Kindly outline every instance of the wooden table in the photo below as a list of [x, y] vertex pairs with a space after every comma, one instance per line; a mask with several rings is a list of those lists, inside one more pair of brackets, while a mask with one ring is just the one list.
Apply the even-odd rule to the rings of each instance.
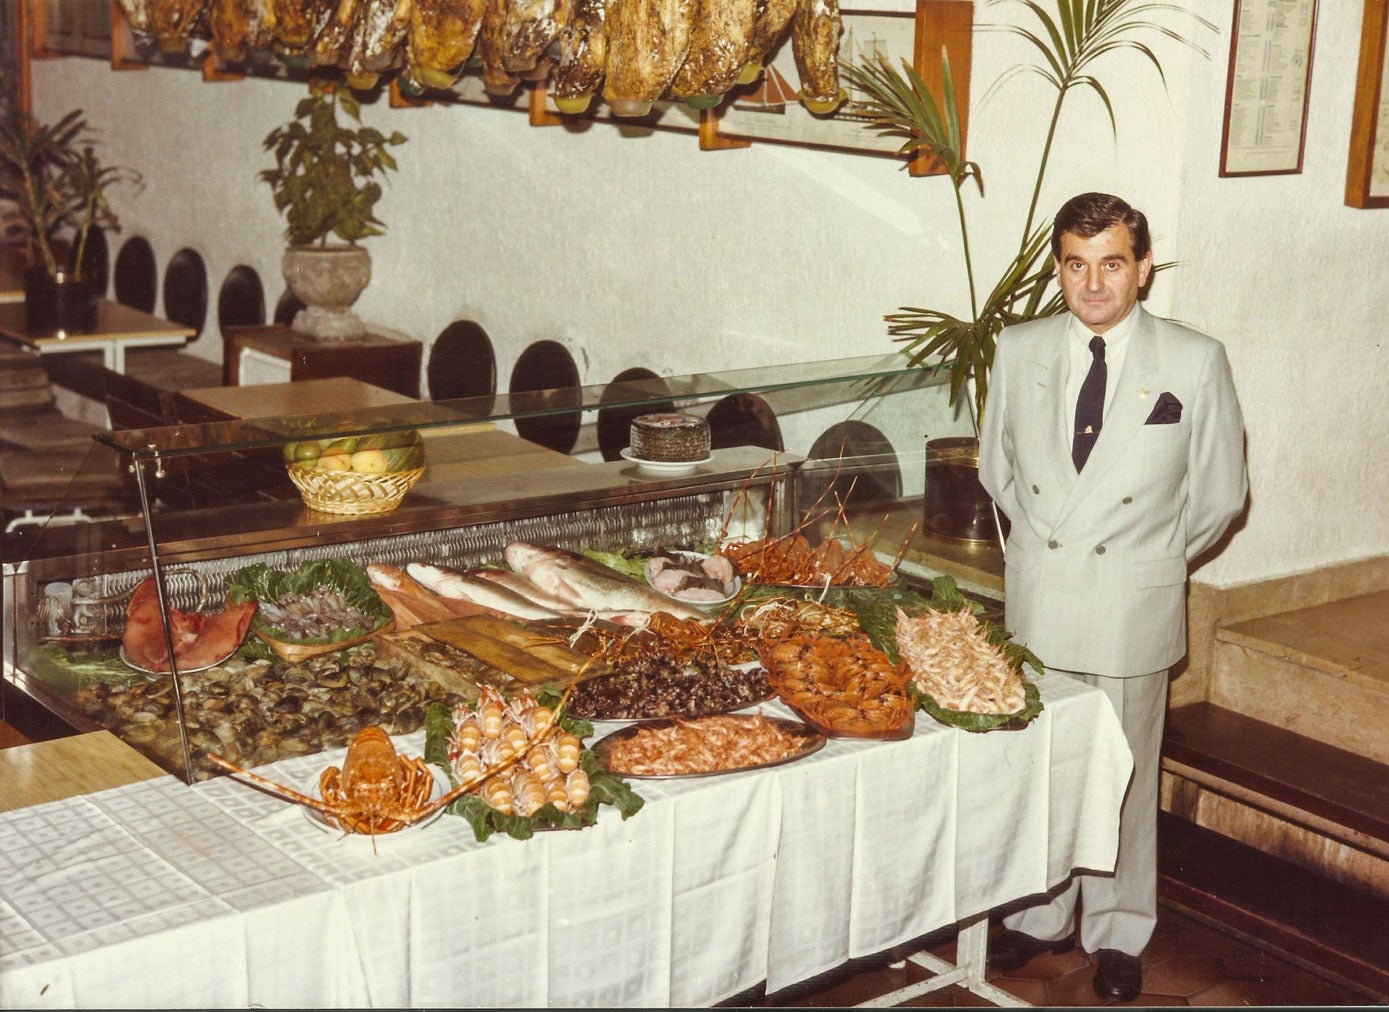
[[422, 435], [425, 447], [426, 479], [432, 481], [448, 481], [579, 465], [583, 462], [510, 433], [497, 430], [490, 421], [423, 430]]
[[[270, 418], [347, 411], [416, 403], [414, 398], [347, 376], [282, 383], [198, 388], [177, 392], [174, 397], [194, 402], [226, 419]], [[179, 414], [179, 421], [194, 421]]]
[[[627, 822], [606, 805], [590, 829], [478, 841], [466, 820], [449, 814], [416, 829], [372, 840], [324, 831], [293, 806], [225, 776], [188, 788], [170, 776], [0, 817], [0, 908], [6, 912], [0, 1007], [484, 1007], [685, 1008], [724, 1001], [765, 980], [769, 992], [954, 924], [961, 928], [958, 965], [916, 989], [955, 981], [996, 1002], [1007, 998], [983, 982], [989, 910], [1057, 884], [1074, 868], [1112, 868], [1118, 811], [1132, 765], [1114, 710], [1099, 691], [1063, 675], [1039, 679], [1045, 709], [1023, 730], [970, 735], [918, 714], [913, 735], [904, 741], [833, 740], [796, 763], [726, 776], [629, 781], [646, 805]], [[314, 782], [325, 765], [342, 763], [343, 750], [283, 760], [257, 771], [289, 785]], [[395, 739], [402, 754], [421, 755], [425, 731]], [[594, 741], [622, 725], [595, 722]]]
[[0, 302], [0, 338], [33, 348], [43, 354], [70, 353], [101, 350], [105, 367], [119, 373], [125, 372], [125, 349], [135, 347], [181, 345], [197, 333], [195, 329], [162, 319], [110, 300], [100, 299], [98, 305], [97, 325], [91, 332], [71, 332], [64, 334], [32, 334], [27, 327], [24, 302]]
[[165, 776], [165, 772], [107, 730], [0, 749], [0, 813]]
[[228, 327], [223, 336], [223, 383], [236, 386], [242, 382], [243, 355], [252, 353], [284, 362], [287, 378], [292, 381], [338, 376], [351, 376], [413, 398], [418, 396], [423, 348], [420, 341], [376, 334], [365, 334], [358, 338], [327, 340], [283, 326]]
[[[336, 377], [286, 383], [192, 389], [174, 394], [175, 413], [180, 422], [262, 418], [366, 409], [416, 403], [415, 399], [348, 377]], [[573, 458], [500, 430], [487, 420], [422, 429], [428, 480], [454, 480], [580, 464]], [[199, 417], [194, 406], [200, 406], [207, 414]]]

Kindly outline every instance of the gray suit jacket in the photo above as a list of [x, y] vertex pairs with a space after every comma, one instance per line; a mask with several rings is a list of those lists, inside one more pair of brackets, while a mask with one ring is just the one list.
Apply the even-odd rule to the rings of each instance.
[[1104, 425], [1083, 472], [1077, 476], [1071, 457], [1071, 405], [1065, 402], [1069, 313], [1007, 328], [998, 340], [980, 446], [980, 479], [1012, 524], [1005, 553], [1006, 625], [1046, 666], [1118, 677], [1151, 673], [1174, 665], [1186, 651], [1185, 587], [1190, 560], [1218, 539], [1243, 507], [1247, 493], [1242, 419], [1223, 345], [1213, 339], [1148, 314], [1137, 304], [1135, 325]]

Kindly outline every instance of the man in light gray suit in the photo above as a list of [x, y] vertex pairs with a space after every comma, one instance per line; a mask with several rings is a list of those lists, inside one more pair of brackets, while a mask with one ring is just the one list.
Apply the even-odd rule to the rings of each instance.
[[1077, 899], [1081, 903], [1080, 941], [1097, 958], [1094, 988], [1102, 998], [1129, 1002], [1141, 992], [1141, 955], [1156, 921], [1156, 824], [1160, 749], [1169, 670], [1186, 652], [1185, 592], [1189, 562], [1217, 541], [1243, 507], [1247, 492], [1242, 419], [1224, 349], [1218, 341], [1145, 313], [1137, 300], [1152, 271], [1151, 241], [1145, 216], [1113, 195], [1087, 192], [1065, 203], [1054, 221], [1052, 243], [1057, 277], [1070, 313], [1009, 327], [999, 337], [981, 438], [979, 478], [1011, 525], [1005, 552], [1006, 626], [1052, 670], [1063, 671], [1102, 689], [1114, 705], [1134, 755], [1134, 772], [1121, 812], [1115, 874], [1077, 873], [1062, 891], [1005, 918], [1005, 930], [990, 943], [990, 967], [1014, 970], [1042, 952], [1067, 952], [1075, 942]]

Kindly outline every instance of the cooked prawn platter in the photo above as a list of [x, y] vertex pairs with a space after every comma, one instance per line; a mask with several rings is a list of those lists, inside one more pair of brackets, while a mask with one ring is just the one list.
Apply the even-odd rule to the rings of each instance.
[[676, 719], [637, 724], [611, 733], [594, 745], [594, 752], [607, 770], [634, 778], [668, 778], [724, 774], [776, 766], [808, 756], [825, 745], [825, 737], [799, 721], [759, 714], [725, 714], [692, 719]]
[[435, 704], [426, 717], [426, 756], [446, 767], [460, 797], [448, 810], [467, 819], [480, 842], [499, 829], [518, 839], [526, 839], [538, 829], [578, 829], [595, 823], [600, 800], [618, 808], [624, 819], [636, 813], [644, 803], [620, 779], [608, 773], [582, 745], [582, 738], [591, 732], [591, 725], [566, 717], [567, 697], [522, 690], [507, 697], [491, 686], [484, 686], [475, 702], [456, 705], [451, 710]]
[[896, 665], [863, 634], [841, 638], [805, 632], [767, 644], [761, 652], [769, 680], [783, 701], [820, 733], [833, 737], [900, 739], [910, 737], [914, 728], [913, 705], [905, 687], [909, 676]]
[[896, 578], [895, 569], [879, 560], [870, 543], [856, 545], [831, 536], [814, 546], [801, 534], [794, 533], [783, 537], [731, 542], [722, 545], [722, 554], [732, 560], [744, 578], [761, 583], [799, 587], [888, 587]]
[[967, 606], [956, 609], [933, 609], [912, 616], [897, 608], [896, 645], [903, 666], [910, 678], [909, 689], [919, 706], [942, 723], [974, 731], [990, 730], [1008, 724], [1016, 725], [1030, 721], [1042, 710], [1039, 689], [1022, 675], [1023, 662], [1041, 671], [1040, 662], [1027, 650], [1009, 642], [1007, 634], [996, 627], [984, 625]]

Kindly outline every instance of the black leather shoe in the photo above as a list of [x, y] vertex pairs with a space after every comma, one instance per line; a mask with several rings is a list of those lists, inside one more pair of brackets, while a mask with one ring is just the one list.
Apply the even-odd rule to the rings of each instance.
[[1114, 949], [1102, 949], [1097, 952], [1098, 964], [1093, 981], [1094, 989], [1099, 998], [1121, 1002], [1130, 1002], [1138, 996], [1142, 988], [1142, 978], [1140, 958]]
[[987, 964], [988, 970], [1005, 971], [1016, 969], [1028, 963], [1035, 957], [1044, 953], [1062, 954], [1071, 950], [1076, 942], [1074, 932], [1058, 940], [1042, 940], [1018, 931], [1004, 930], [988, 944]]

